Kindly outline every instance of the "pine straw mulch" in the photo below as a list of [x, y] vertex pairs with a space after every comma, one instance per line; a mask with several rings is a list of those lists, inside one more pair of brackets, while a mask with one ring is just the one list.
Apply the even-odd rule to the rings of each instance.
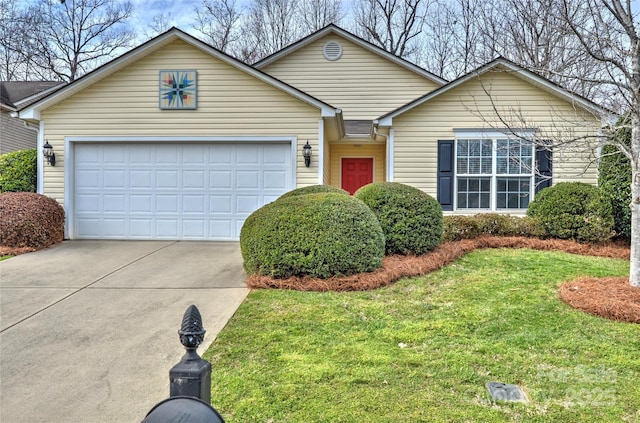
[[[356, 274], [351, 276], [320, 279], [306, 276], [281, 279], [258, 275], [250, 275], [245, 282], [250, 288], [271, 289], [288, 289], [304, 291], [345, 291], [370, 290], [389, 285], [403, 278], [423, 275], [439, 269], [476, 249], [497, 248], [525, 248], [537, 250], [545, 250], [562, 251], [574, 254], [614, 258], [629, 259], [630, 255], [629, 246], [614, 244], [593, 245], [564, 240], [547, 240], [519, 237], [494, 237], [484, 236], [476, 239], [446, 242], [431, 252], [420, 256], [407, 256], [393, 255], [384, 258], [382, 267], [373, 272]], [[632, 288], [627, 279], [623, 278], [583, 278], [563, 284], [560, 290], [560, 298], [570, 305], [585, 312], [613, 320], [636, 323], [640, 323], [640, 288]]]
[[38, 250], [38, 249], [31, 247], [12, 247], [4, 246], [0, 245], [0, 257], [9, 255], [14, 256], [31, 252], [34, 252]]

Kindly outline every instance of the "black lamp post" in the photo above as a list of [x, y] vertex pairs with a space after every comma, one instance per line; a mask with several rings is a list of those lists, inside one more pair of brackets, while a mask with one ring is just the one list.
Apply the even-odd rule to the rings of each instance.
[[302, 154], [304, 158], [306, 168], [307, 167], [309, 167], [312, 153], [312, 148], [309, 144], [308, 139], [306, 143], [303, 147], [302, 150]]
[[53, 148], [48, 142], [48, 140], [46, 140], [44, 145], [43, 146], [43, 154], [48, 163], [52, 166], [55, 166], [56, 161], [55, 154], [53, 150]]

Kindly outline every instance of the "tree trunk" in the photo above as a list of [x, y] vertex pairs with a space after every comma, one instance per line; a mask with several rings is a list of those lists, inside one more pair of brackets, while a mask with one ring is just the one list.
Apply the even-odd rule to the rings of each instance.
[[631, 238], [630, 277], [630, 285], [640, 288], [640, 117], [639, 113], [634, 113], [632, 120], [632, 129], [631, 142], [632, 156], [631, 165], [632, 171], [631, 196], [632, 200], [630, 205], [631, 209]]

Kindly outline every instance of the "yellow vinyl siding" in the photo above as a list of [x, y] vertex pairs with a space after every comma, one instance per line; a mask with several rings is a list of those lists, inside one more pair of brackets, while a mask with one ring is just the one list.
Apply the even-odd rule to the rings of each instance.
[[[413, 100], [437, 88], [437, 84], [430, 80], [336, 35], [328, 35], [278, 60], [261, 70], [343, 111], [344, 119], [361, 120], [372, 120]], [[323, 45], [331, 40], [340, 42], [344, 52], [339, 60], [329, 61], [323, 57]]]
[[[494, 106], [512, 128], [538, 128], [537, 136], [542, 139], [558, 139], [558, 132], [575, 136], [597, 135], [600, 122], [596, 117], [506, 72], [490, 72], [482, 76], [482, 83], [477, 79], [473, 79], [393, 119], [394, 137], [394, 181], [412, 185], [434, 196], [437, 189], [437, 141], [455, 139], [454, 128], [505, 128], [504, 124], [497, 119]], [[578, 151], [568, 148], [554, 148], [553, 182], [578, 181], [595, 184], [597, 180], [597, 168], [594, 148]], [[490, 91], [493, 101], [486, 95], [485, 90]], [[521, 115], [526, 121], [518, 120]]]
[[373, 158], [374, 172], [374, 182], [384, 182], [386, 165], [385, 154], [385, 145], [379, 144], [361, 144], [357, 145], [351, 144], [331, 144], [331, 185], [337, 187], [341, 188], [341, 168], [342, 158]]
[[[297, 137], [297, 151], [308, 140], [316, 153], [318, 149], [318, 131], [321, 111], [181, 41], [176, 41], [43, 112], [42, 117], [45, 123], [44, 136], [54, 148], [58, 162], [55, 167], [45, 166], [45, 193], [62, 202], [64, 195], [64, 138], [72, 136], [172, 136], [177, 137], [202, 136], [272, 136]], [[197, 110], [160, 110], [158, 106], [159, 70], [196, 69], [198, 73], [198, 89]], [[301, 154], [296, 154], [296, 186], [303, 186], [317, 183], [318, 161], [313, 159], [310, 167], [306, 169]]]

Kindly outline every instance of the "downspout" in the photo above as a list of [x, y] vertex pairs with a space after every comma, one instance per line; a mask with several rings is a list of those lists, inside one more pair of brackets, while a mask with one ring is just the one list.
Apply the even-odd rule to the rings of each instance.
[[44, 137], [44, 121], [41, 120], [39, 123], [39, 129], [37, 135], [37, 188], [36, 192], [40, 194], [44, 194], [44, 157], [43, 153]]
[[390, 128], [388, 135], [378, 131], [378, 122], [376, 119], [373, 123], [373, 130], [374, 136], [380, 136], [385, 139], [386, 149], [386, 158], [387, 162], [386, 171], [386, 182], [393, 182], [394, 167], [393, 166], [394, 161], [393, 148], [393, 128]]

